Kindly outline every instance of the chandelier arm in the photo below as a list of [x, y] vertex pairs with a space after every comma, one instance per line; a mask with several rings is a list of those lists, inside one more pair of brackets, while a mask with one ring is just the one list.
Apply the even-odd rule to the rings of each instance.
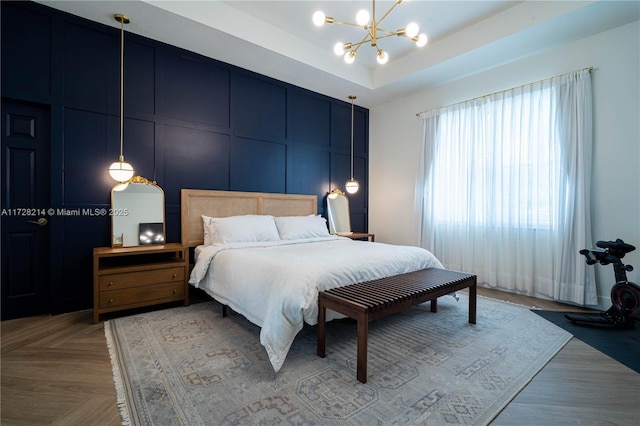
[[[361, 45], [362, 46], [365, 42], [366, 43], [373, 39], [369, 37], [372, 35], [369, 32], [360, 42], [356, 43], [352, 43], [351, 51], [357, 51]], [[354, 48], [355, 46], [355, 50]]]
[[400, 35], [401, 37], [401, 35], [396, 32], [397, 33], [390, 33], [386, 35], [378, 36], [377, 38], [378, 40], [387, 38]]
[[360, 47], [365, 43], [367, 42], [365, 40], [364, 42], [356, 43], [352, 45], [351, 52], [357, 52]]
[[366, 27], [365, 29], [367, 32], [367, 37], [366, 35], [364, 39], [363, 37], [363, 42], [368, 41], [369, 43], [370, 41], [372, 46], [376, 44], [377, 42], [377, 35], [376, 28], [374, 27]]
[[349, 21], [343, 21], [336, 19], [333, 20], [332, 24], [336, 24], [335, 23], [344, 25], [358, 27], [358, 28], [362, 28], [362, 26], [357, 24], [358, 23], [347, 22]]
[[[394, 9], [397, 6], [402, 2], [396, 1], [379, 20], [376, 21], [378, 24], [382, 22]], [[375, 1], [374, 3], [374, 8], [375, 6]]]
[[350, 52], [357, 52], [359, 49], [363, 44], [364, 43], [359, 43], [355, 45], [356, 47], [351, 49]]
[[376, 19], [376, 9], [375, 0], [372, 0], [372, 17], [371, 15], [372, 23], [374, 23], [375, 25]]
[[387, 33], [385, 34], [392, 35], [397, 35], [401, 33], [404, 33], [405, 30], [404, 29], [393, 31], [377, 27], [379, 28], [376, 29], [380, 32]]

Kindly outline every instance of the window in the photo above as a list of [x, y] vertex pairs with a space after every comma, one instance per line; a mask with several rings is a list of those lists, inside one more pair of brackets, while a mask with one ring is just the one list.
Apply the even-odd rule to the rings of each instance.
[[436, 220], [442, 222], [473, 223], [477, 225], [531, 229], [550, 228], [558, 221], [556, 212], [560, 181], [560, 155], [558, 135], [553, 126], [554, 98], [550, 87], [540, 91], [520, 93], [495, 99], [491, 98], [446, 110], [440, 114], [436, 141], [437, 147], [434, 162], [434, 212]]
[[421, 150], [416, 199], [421, 246], [432, 251], [447, 268], [476, 273], [479, 283], [486, 283], [491, 287], [527, 295], [583, 304], [597, 304], [595, 275], [579, 255], [579, 250], [592, 244], [590, 218], [590, 191], [592, 144], [592, 126], [591, 83], [589, 70], [581, 70], [539, 82], [421, 114]]

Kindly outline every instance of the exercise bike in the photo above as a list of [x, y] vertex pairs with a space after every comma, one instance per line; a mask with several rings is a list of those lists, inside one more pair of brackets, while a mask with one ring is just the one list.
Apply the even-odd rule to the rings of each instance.
[[613, 264], [616, 283], [611, 290], [611, 296], [612, 306], [606, 311], [594, 314], [566, 314], [565, 317], [573, 323], [579, 325], [590, 325], [623, 328], [634, 328], [634, 323], [640, 313], [640, 286], [627, 280], [626, 271], [633, 271], [632, 265], [624, 265], [621, 260], [626, 254], [635, 250], [636, 248], [620, 239], [614, 241], [596, 241], [597, 248], [579, 250], [579, 253], [585, 256], [587, 265], [593, 265], [597, 263], [604, 265]]

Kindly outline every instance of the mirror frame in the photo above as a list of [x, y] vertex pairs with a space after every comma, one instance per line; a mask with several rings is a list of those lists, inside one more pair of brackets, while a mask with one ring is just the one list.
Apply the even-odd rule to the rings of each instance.
[[[330, 233], [338, 235], [352, 235], [353, 233], [351, 229], [349, 200], [345, 193], [338, 189], [333, 189], [327, 196], [327, 214]], [[332, 205], [331, 200], [334, 200], [340, 197], [344, 198], [344, 202], [346, 213], [336, 211], [336, 209], [331, 207]], [[337, 230], [339, 224], [346, 224], [347, 230]], [[337, 216], [341, 213], [346, 217], [341, 219]]]
[[155, 181], [151, 181], [141, 176], [135, 176], [125, 182], [120, 182], [113, 187], [111, 191], [111, 208], [110, 212], [111, 218], [111, 244], [112, 248], [123, 247], [133, 247], [141, 245], [139, 244], [125, 244], [125, 237], [123, 233], [118, 236], [114, 233], [116, 228], [115, 223], [119, 218], [123, 218], [128, 216], [129, 212], [123, 210], [126, 208], [115, 206], [114, 203], [114, 193], [121, 192], [115, 189], [123, 185], [136, 184], [143, 184], [153, 186], [159, 191], [161, 198], [162, 230], [165, 240], [162, 244], [166, 244], [166, 225], [165, 202], [164, 190]]

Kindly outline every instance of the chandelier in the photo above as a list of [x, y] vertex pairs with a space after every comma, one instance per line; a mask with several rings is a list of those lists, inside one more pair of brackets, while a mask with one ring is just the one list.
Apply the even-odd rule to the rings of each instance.
[[371, 16], [368, 11], [363, 9], [358, 12], [356, 16], [356, 23], [341, 21], [326, 15], [320, 11], [315, 12], [313, 16], [313, 21], [316, 26], [321, 26], [325, 24], [332, 24], [336, 23], [363, 28], [367, 33], [360, 42], [350, 42], [346, 43], [338, 42], [334, 47], [334, 52], [339, 56], [343, 56], [345, 62], [349, 64], [353, 63], [358, 50], [363, 44], [368, 43], [377, 50], [377, 63], [382, 64], [387, 63], [389, 56], [387, 52], [381, 49], [378, 44], [379, 40], [390, 37], [395, 36], [405, 37], [415, 43], [419, 47], [424, 47], [427, 43], [427, 36], [423, 33], [419, 34], [419, 26], [415, 23], [410, 23], [404, 28], [395, 31], [391, 31], [378, 27], [382, 22], [403, 0], [395, 0], [393, 5], [385, 12], [380, 19], [376, 20], [376, 1], [372, 0], [372, 11]]

